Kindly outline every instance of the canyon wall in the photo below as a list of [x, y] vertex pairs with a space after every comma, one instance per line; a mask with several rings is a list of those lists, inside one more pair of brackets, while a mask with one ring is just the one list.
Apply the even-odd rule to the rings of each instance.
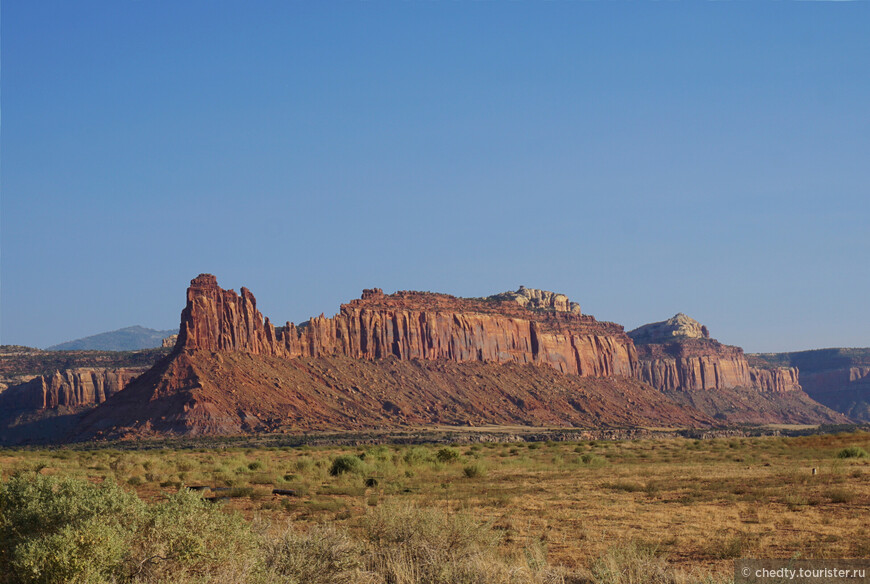
[[379, 289], [365, 289], [361, 298], [341, 306], [339, 314], [332, 317], [318, 316], [298, 326], [291, 323], [277, 328], [257, 310], [255, 298], [247, 288], [241, 288], [240, 294], [220, 288], [214, 275], [204, 274], [192, 280], [187, 295], [187, 304], [183, 312], [176, 350], [199, 350], [248, 353], [289, 358], [341, 355], [359, 359], [379, 359], [391, 356], [402, 359], [440, 360], [532, 364], [551, 367], [561, 372], [583, 376], [633, 376], [637, 363], [636, 349], [620, 325], [596, 321], [592, 316], [580, 314], [578, 305], [559, 295], [521, 288], [519, 292], [478, 299], [460, 298], [442, 294], [403, 291], [387, 296]]
[[861, 386], [865, 388], [870, 386], [870, 367], [861, 367], [857, 366], [823, 371], [809, 372], [803, 374], [805, 388], [808, 393], [814, 393], [823, 394], [829, 392], [841, 391], [845, 388], [856, 387]]
[[39, 375], [23, 383], [11, 386], [0, 394], [0, 403], [4, 411], [23, 410], [44, 410], [63, 406], [74, 408], [96, 405], [103, 402], [112, 395], [120, 391], [147, 368], [125, 368], [111, 369], [89, 368], [76, 368], [56, 372], [50, 375]]

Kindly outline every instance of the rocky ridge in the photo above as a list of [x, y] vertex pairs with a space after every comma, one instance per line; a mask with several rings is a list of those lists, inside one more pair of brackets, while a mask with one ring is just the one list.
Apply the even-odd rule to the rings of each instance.
[[343, 305], [334, 317], [319, 316], [299, 325], [275, 326], [257, 310], [255, 296], [245, 287], [238, 293], [220, 288], [215, 277], [204, 273], [191, 281], [174, 352], [104, 404], [85, 415], [74, 434], [75, 439], [170, 434], [220, 434], [259, 431], [296, 431], [442, 424], [461, 425], [507, 424], [606, 427], [617, 424], [708, 427], [713, 419], [695, 410], [678, 405], [633, 377], [636, 360], [634, 346], [620, 325], [596, 321], [556, 294], [530, 291], [526, 302], [516, 300], [523, 292], [473, 299], [430, 293], [403, 291], [388, 295], [376, 288], [364, 290], [361, 298]]
[[[276, 327], [257, 310], [255, 297], [244, 287], [238, 293], [220, 288], [215, 277], [205, 273], [192, 280], [173, 351], [135, 379], [80, 367], [64, 372], [46, 369], [41, 378], [27, 380], [27, 391], [6, 392], [7, 403], [28, 407], [0, 442], [110, 438], [336, 430], [361, 431], [441, 425], [509, 425], [596, 428], [630, 427], [711, 427], [717, 419], [733, 423], [795, 423], [844, 422], [845, 418], [810, 400], [797, 386], [797, 374], [786, 368], [749, 366], [741, 349], [720, 344], [683, 318], [676, 318], [676, 328], [685, 334], [659, 336], [668, 342], [635, 345], [620, 325], [595, 320], [563, 295], [526, 288], [483, 298], [459, 298], [444, 294], [402, 291], [390, 295], [377, 288], [364, 290], [361, 298], [342, 305], [334, 317], [319, 316], [301, 324]], [[18, 349], [0, 359], [0, 370], [20, 372], [26, 360], [44, 358]]]

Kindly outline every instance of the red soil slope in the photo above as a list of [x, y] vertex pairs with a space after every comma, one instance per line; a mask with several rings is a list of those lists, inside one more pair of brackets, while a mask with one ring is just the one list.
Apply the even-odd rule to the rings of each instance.
[[162, 435], [233, 434], [268, 431], [352, 430], [432, 425], [481, 425], [490, 424], [575, 427], [638, 426], [675, 427], [707, 427], [714, 421], [690, 407], [679, 406], [654, 389], [629, 377], [597, 378], [581, 377], [531, 365], [388, 359], [367, 361], [342, 356], [288, 359], [239, 352], [221, 353], [185, 350], [164, 361], [100, 407], [86, 415], [74, 436], [75, 440]]

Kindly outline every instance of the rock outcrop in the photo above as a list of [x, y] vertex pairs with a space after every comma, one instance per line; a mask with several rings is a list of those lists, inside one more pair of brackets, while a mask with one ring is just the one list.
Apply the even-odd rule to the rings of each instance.
[[707, 327], [683, 313], [679, 313], [665, 321], [647, 324], [633, 330], [628, 333], [636, 344], [665, 343], [678, 339], [696, 339], [709, 338]]
[[[340, 355], [358, 359], [381, 359], [391, 356], [402, 359], [440, 360], [532, 364], [551, 367], [564, 373], [596, 377], [633, 375], [637, 360], [633, 344], [620, 325], [598, 321], [575, 310], [564, 295], [521, 288], [520, 292], [498, 295], [482, 299], [459, 298], [443, 294], [403, 291], [386, 296], [380, 288], [364, 290], [361, 298], [341, 306], [339, 314], [329, 318], [322, 315], [298, 326], [291, 323], [277, 328], [257, 310], [255, 298], [247, 288], [241, 288], [240, 294], [220, 288], [214, 275], [202, 274], [190, 282], [176, 350], [200, 350], [247, 353], [288, 358]], [[525, 304], [516, 298], [527, 298]], [[541, 310], [528, 310], [529, 305]]]
[[802, 374], [806, 391], [816, 400], [830, 407], [847, 415], [853, 419], [865, 423], [870, 422], [870, 367], [864, 366], [854, 366]]
[[488, 300], [502, 300], [513, 301], [525, 308], [537, 310], [551, 310], [559, 312], [567, 312], [575, 314], [581, 314], [580, 305], [575, 302], [571, 302], [566, 295], [537, 289], [529, 289], [521, 286], [516, 292], [506, 292], [488, 297]]
[[49, 351], [4, 347], [0, 351], [0, 444], [17, 444], [62, 439], [82, 413], [94, 408], [127, 387], [135, 378], [152, 367], [154, 363], [167, 356], [170, 352], [161, 348], [129, 352], [98, 351]]
[[684, 391], [717, 390], [736, 387], [751, 388], [764, 392], [774, 392], [801, 391], [798, 369], [787, 367], [754, 367], [750, 365], [740, 347], [724, 345], [710, 338], [707, 328], [681, 312], [667, 321], [645, 325], [628, 333], [637, 345], [639, 364], [637, 371], [638, 378], [664, 391]]
[[705, 413], [727, 424], [757, 424], [780, 423], [795, 424], [844, 423], [849, 420], [844, 416], [815, 401], [801, 389], [798, 368], [763, 362], [755, 359], [750, 362], [740, 347], [725, 345], [709, 337], [707, 328], [682, 313], [666, 321], [645, 326], [628, 333], [636, 342], [639, 361], [637, 375], [639, 379], [659, 389], [672, 400]]

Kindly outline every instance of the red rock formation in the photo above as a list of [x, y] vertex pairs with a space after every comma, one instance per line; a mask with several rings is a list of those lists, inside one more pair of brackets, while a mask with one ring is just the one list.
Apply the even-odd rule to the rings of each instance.
[[639, 379], [664, 391], [684, 391], [713, 390], [738, 387], [754, 388], [764, 392], [776, 392], [797, 391], [801, 389], [796, 368], [759, 368], [750, 366], [741, 348], [722, 344], [712, 339], [698, 338], [685, 338], [666, 343], [640, 344], [637, 348], [639, 362], [637, 373]]
[[632, 376], [637, 359], [633, 344], [618, 324], [597, 322], [593, 317], [580, 314], [568, 300], [559, 304], [572, 311], [528, 310], [511, 298], [464, 299], [442, 294], [403, 291], [387, 296], [379, 289], [365, 289], [361, 298], [341, 306], [340, 313], [330, 319], [321, 315], [299, 326], [289, 323], [276, 329], [256, 308], [256, 301], [248, 289], [242, 287], [241, 294], [219, 288], [215, 276], [204, 274], [192, 280], [182, 318], [176, 350], [202, 350], [247, 353], [288, 358], [339, 355], [363, 359], [379, 359], [393, 356], [403, 359], [530, 363], [549, 366], [562, 372], [584, 376]]
[[135, 378], [147, 369], [144, 368], [102, 369], [94, 368], [78, 368], [55, 372], [53, 375], [40, 375], [22, 384], [11, 386], [2, 393], [2, 405], [4, 410], [44, 410], [63, 406], [74, 408], [97, 405], [124, 388]]
[[719, 344], [714, 341], [694, 339], [684, 339], [670, 343], [639, 345], [638, 352], [640, 363], [638, 369], [638, 378], [662, 390], [680, 390], [684, 391], [711, 390], [729, 387], [748, 387], [750, 383], [750, 369], [744, 357], [741, 349]]

